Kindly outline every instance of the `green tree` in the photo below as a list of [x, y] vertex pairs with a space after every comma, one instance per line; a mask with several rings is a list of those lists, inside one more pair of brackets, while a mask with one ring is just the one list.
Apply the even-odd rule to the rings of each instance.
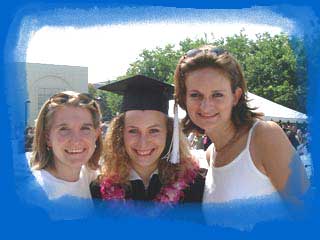
[[188, 51], [192, 49], [199, 48], [201, 46], [210, 44], [209, 40], [208, 40], [206, 35], [205, 34], [205, 38], [201, 38], [193, 40], [189, 38], [186, 38], [186, 39], [179, 42], [180, 49], [177, 51], [179, 54], [181, 56], [187, 52]]
[[300, 104], [299, 98], [306, 98], [306, 89], [300, 85], [303, 80], [299, 81], [299, 76], [297, 73], [297, 56], [294, 52], [288, 36], [284, 34], [279, 34], [272, 37], [269, 33], [265, 33], [257, 35], [257, 40], [250, 42], [251, 52], [247, 57], [245, 61], [246, 63], [245, 75], [248, 82], [248, 89], [256, 94], [286, 106], [300, 111], [305, 112], [305, 105]]
[[247, 68], [247, 61], [248, 57], [252, 54], [251, 44], [252, 46], [252, 40], [249, 40], [248, 35], [244, 34], [244, 30], [245, 29], [241, 30], [239, 35], [236, 34], [232, 36], [227, 37], [224, 39], [219, 40], [215, 42], [215, 45], [222, 46], [231, 53], [238, 60], [242, 67], [244, 71], [245, 72]]
[[122, 97], [116, 94], [109, 92], [97, 89], [91, 84], [88, 85], [89, 92], [98, 102], [100, 106], [102, 117], [104, 121], [108, 121], [112, 119], [119, 112], [122, 99]]
[[109, 110], [110, 108], [111, 116], [113, 117], [117, 115], [120, 111], [122, 100], [122, 96], [120, 95], [109, 92], [107, 92], [107, 103]]
[[292, 37], [290, 40], [290, 45], [291, 45], [295, 55], [297, 69], [296, 67], [297, 72], [296, 73], [297, 79], [295, 91], [295, 95], [297, 96], [298, 104], [297, 110], [298, 109], [303, 112], [306, 112], [307, 97], [308, 89], [308, 82], [307, 75], [308, 77], [307, 68], [307, 59], [306, 48], [303, 40], [297, 37]]
[[144, 49], [136, 61], [132, 63], [127, 71], [126, 76], [130, 76], [136, 74], [143, 74], [169, 83], [173, 83], [173, 76], [176, 65], [180, 57], [189, 50], [205, 45], [209, 44], [223, 47], [235, 56], [242, 66], [248, 83], [248, 88], [251, 92], [288, 107], [304, 112], [306, 108], [307, 86], [306, 56], [303, 41], [298, 38], [290, 38], [283, 33], [273, 36], [268, 33], [258, 34], [256, 40], [250, 40], [242, 29], [240, 33], [225, 38], [215, 39], [213, 34], [209, 40], [206, 34], [203, 38], [193, 40], [189, 38], [182, 40], [176, 49], [174, 45], [168, 44], [163, 48], [157, 47], [151, 50]]
[[176, 50], [174, 50], [174, 45], [168, 44], [163, 48], [157, 47], [153, 50], [144, 49], [135, 62], [131, 64], [126, 74], [128, 76], [139, 74], [145, 75], [149, 77], [155, 78], [161, 81], [172, 83], [173, 81], [173, 77], [175, 66], [180, 56]]

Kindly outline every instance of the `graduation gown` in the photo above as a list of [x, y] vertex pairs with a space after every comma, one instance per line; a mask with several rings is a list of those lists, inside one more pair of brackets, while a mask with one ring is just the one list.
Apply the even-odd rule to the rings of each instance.
[[[126, 191], [125, 198], [127, 199], [145, 201], [150, 201], [154, 200], [157, 195], [160, 191], [162, 187], [158, 174], [154, 174], [150, 180], [148, 188], [146, 190], [142, 180], [139, 179], [130, 181], [131, 187]], [[187, 188], [183, 190], [185, 196], [178, 202], [183, 203], [202, 202], [205, 180], [206, 169], [200, 169], [200, 170], [195, 179], [193, 184], [190, 184]], [[97, 181], [95, 181], [90, 184], [90, 188], [91, 194], [93, 199], [101, 199], [100, 187], [100, 183]]]

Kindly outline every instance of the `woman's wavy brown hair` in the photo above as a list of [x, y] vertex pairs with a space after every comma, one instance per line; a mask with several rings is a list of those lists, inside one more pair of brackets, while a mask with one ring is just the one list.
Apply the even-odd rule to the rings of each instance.
[[[110, 124], [104, 142], [105, 143], [104, 148], [103, 157], [101, 165], [101, 174], [98, 179], [101, 181], [106, 178], [111, 178], [115, 179], [116, 183], [130, 187], [129, 181], [130, 167], [130, 159], [125, 149], [124, 142], [124, 137], [125, 113], [122, 113], [113, 119]], [[186, 138], [180, 129], [180, 141], [179, 145], [180, 155], [180, 163], [175, 165], [170, 163], [165, 159], [163, 158], [169, 150], [172, 137], [173, 127], [173, 119], [168, 117], [167, 118], [167, 130], [166, 145], [164, 150], [159, 159], [158, 167], [159, 177], [162, 184], [166, 185], [177, 181], [178, 177], [183, 176], [186, 170], [191, 168], [195, 160], [190, 153], [188, 143]]]
[[[252, 112], [256, 109], [248, 107], [248, 101], [246, 96], [247, 90], [246, 81], [241, 67], [237, 60], [228, 52], [219, 47], [208, 45], [206, 45], [199, 48], [188, 51], [185, 55], [181, 57], [176, 67], [174, 75], [175, 93], [175, 98], [182, 109], [186, 110], [187, 113], [185, 117], [182, 121], [183, 129], [185, 133], [196, 131], [203, 134], [205, 131], [193, 123], [188, 114], [186, 106], [186, 85], [185, 83], [188, 73], [201, 69], [210, 67], [211, 68], [218, 69], [224, 73], [230, 81], [233, 94], [237, 88], [241, 88], [242, 94], [237, 104], [233, 107], [231, 119], [237, 130], [243, 126], [251, 126], [255, 119], [256, 118], [260, 118], [264, 115], [262, 113]], [[189, 51], [195, 53], [194, 55], [188, 56]]]
[[[89, 95], [85, 93], [79, 93], [71, 91], [66, 91], [64, 92], [58, 93], [49, 98], [43, 105], [38, 115], [35, 128], [35, 134], [33, 144], [32, 157], [31, 155], [30, 165], [32, 169], [37, 170], [43, 169], [50, 165], [53, 166], [53, 155], [52, 150], [47, 145], [47, 140], [46, 136], [49, 132], [51, 128], [53, 118], [56, 111], [65, 106], [69, 106], [78, 107], [89, 110], [91, 114], [94, 128], [96, 129], [100, 128], [101, 118], [101, 113], [100, 108], [97, 102]], [[98, 168], [98, 163], [102, 152], [103, 146], [103, 142], [101, 134], [100, 134], [96, 141], [96, 146], [95, 150], [93, 154], [86, 165], [90, 168], [94, 170]]]

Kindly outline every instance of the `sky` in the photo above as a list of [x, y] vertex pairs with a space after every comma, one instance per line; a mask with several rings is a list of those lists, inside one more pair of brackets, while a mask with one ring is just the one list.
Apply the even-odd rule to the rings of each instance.
[[[143, 49], [153, 49], [157, 47], [163, 47], [167, 44], [173, 44], [177, 46], [180, 41], [188, 37], [192, 39], [203, 37], [207, 34], [209, 38], [213, 35], [216, 39], [223, 37], [239, 34], [242, 28], [249, 38], [254, 38], [257, 33], [269, 32], [272, 35], [282, 32], [290, 33], [294, 27], [294, 23], [275, 15], [270, 16], [271, 12], [259, 10], [257, 15], [251, 14], [252, 10], [248, 9], [248, 17], [239, 19], [235, 11], [230, 11], [230, 17], [227, 11], [212, 12], [215, 10], [200, 10], [184, 9], [188, 18], [182, 18], [179, 14], [163, 19], [150, 19], [150, 16], [141, 14], [141, 18], [137, 22], [136, 18], [130, 16], [123, 20], [95, 23], [82, 26], [73, 26], [70, 24], [65, 26], [45, 25], [38, 29], [30, 31], [30, 35], [26, 52], [26, 62], [78, 66], [83, 66], [88, 67], [88, 83], [94, 83], [103, 82], [116, 79], [117, 77], [125, 74], [130, 64], [136, 60]], [[204, 18], [201, 14], [212, 16], [215, 12], [215, 18]], [[261, 15], [266, 16], [270, 18], [261, 17]], [[198, 15], [193, 12], [197, 11]]]

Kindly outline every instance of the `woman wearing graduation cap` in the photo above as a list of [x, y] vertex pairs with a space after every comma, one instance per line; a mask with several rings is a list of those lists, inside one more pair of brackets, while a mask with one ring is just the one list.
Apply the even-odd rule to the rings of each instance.
[[196, 202], [202, 202], [204, 183], [204, 177], [200, 174], [200, 170], [196, 160], [191, 156], [185, 137], [179, 129], [177, 115], [174, 121], [168, 117], [168, 102], [173, 96], [173, 86], [157, 80], [140, 75], [132, 77], [105, 85], [101, 89], [123, 95], [122, 113], [111, 121], [105, 140], [105, 146], [101, 174], [97, 180], [91, 184], [91, 192], [94, 198], [100, 198], [106, 200], [131, 200], [154, 201], [165, 203]]

